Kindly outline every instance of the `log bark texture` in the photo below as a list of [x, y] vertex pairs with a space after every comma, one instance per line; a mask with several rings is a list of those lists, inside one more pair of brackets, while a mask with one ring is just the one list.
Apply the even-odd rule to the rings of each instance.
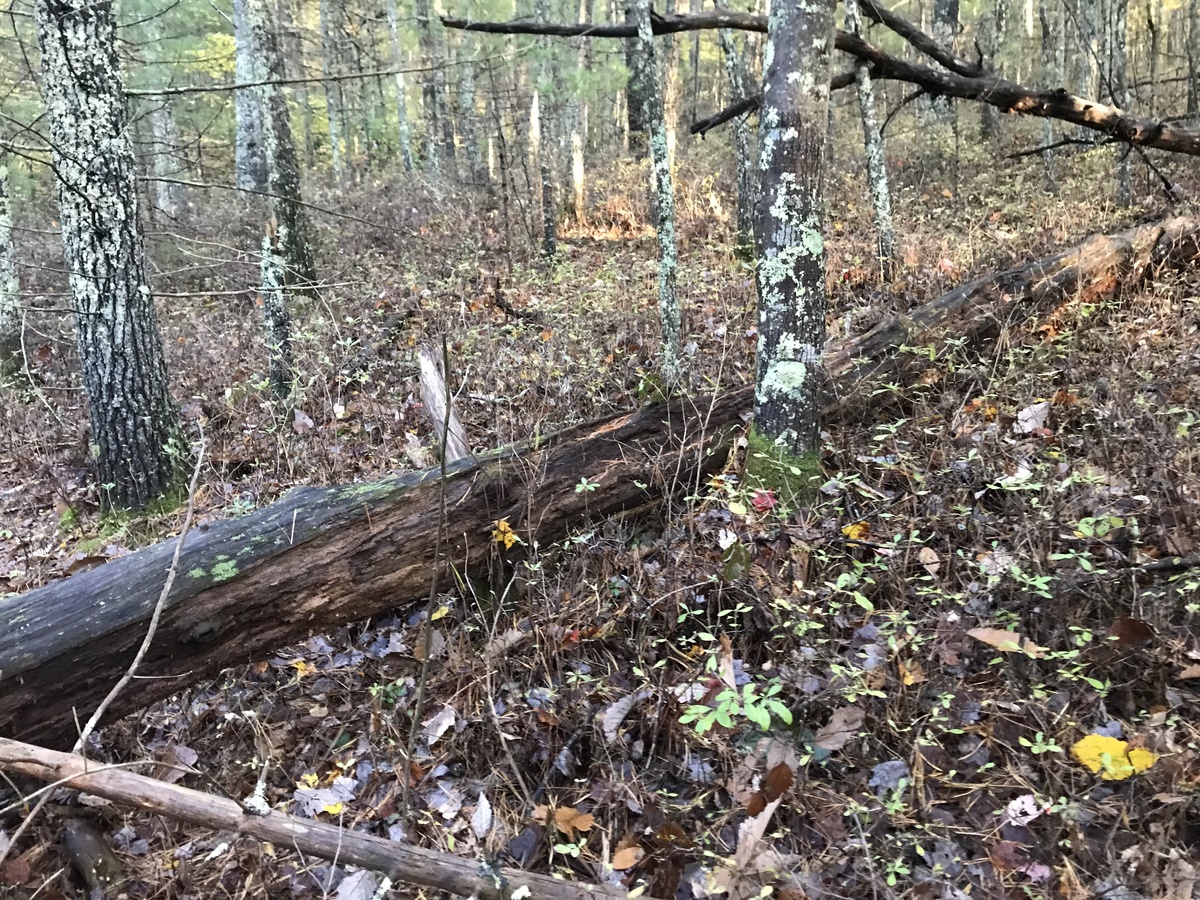
[[[219, 669], [253, 660], [313, 633], [424, 599], [429, 591], [441, 487], [436, 468], [361, 485], [295, 489], [277, 503], [248, 516], [192, 530], [183, 551], [178, 575], [142, 675], [109, 711], [112, 719], [182, 689]], [[643, 506], [673, 487], [677, 459], [682, 481], [720, 467], [753, 397], [747, 386], [695, 403], [658, 404], [623, 416], [566, 430], [533, 446], [509, 448], [452, 465], [446, 478], [448, 548], [442, 562], [476, 574], [488, 566], [493, 522], [504, 517], [523, 539], [550, 543], [589, 521]], [[133, 658], [165, 578], [175, 542], [168, 541], [28, 593], [0, 599], [0, 734], [52, 745], [69, 745], [74, 737], [74, 708], [83, 721]], [[976, 280], [825, 352], [825, 370], [836, 390], [824, 404], [825, 415], [871, 398], [860, 386], [882, 378], [901, 381], [929, 367], [929, 355], [901, 352], [901, 346], [942, 346], [948, 338], [984, 347], [1010, 323], [1027, 321], [1073, 298], [1093, 300], [1168, 269], [1200, 264], [1200, 218], [1175, 218], [1089, 239], [1061, 253]], [[582, 477], [599, 486], [593, 491], [575, 491]]]
[[[131, 687], [112, 705], [110, 720], [163, 698], [218, 670], [262, 657], [312, 633], [426, 598], [433, 572], [440, 490], [446, 490], [447, 523], [440, 565], [479, 575], [490, 564], [494, 522], [504, 517], [525, 542], [553, 543], [573, 528], [651, 502], [662, 493], [679, 460], [684, 476], [722, 465], [740, 415], [749, 405], [749, 393], [732, 391], [699, 408], [682, 402], [662, 404], [542, 439], [540, 445], [506, 449], [451, 464], [443, 486], [437, 469], [394, 476], [377, 482], [326, 488], [298, 487], [275, 504], [244, 517], [194, 528], [185, 541], [176, 582], [167, 600], [154, 645]], [[162, 587], [175, 544], [168, 541], [25, 594], [0, 600], [0, 734], [52, 746], [70, 746], [75, 736], [74, 709], [84, 721], [132, 659]], [[575, 491], [584, 476], [595, 490]]]
[[525, 896], [550, 900], [578, 900], [586, 897], [621, 899], [628, 893], [622, 888], [565, 881], [512, 868], [485, 869], [478, 860], [434, 851], [274, 811], [264, 816], [248, 814], [237, 802], [117, 768], [109, 768], [79, 756], [0, 738], [0, 769], [67, 786], [134, 808], [223, 832], [233, 832], [321, 858], [380, 872], [395, 881], [447, 891], [455, 895], [502, 900], [526, 888]]

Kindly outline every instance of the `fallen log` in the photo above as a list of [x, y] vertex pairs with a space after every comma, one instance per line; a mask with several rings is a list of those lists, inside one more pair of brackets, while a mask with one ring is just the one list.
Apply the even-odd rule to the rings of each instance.
[[894, 352], [904, 346], [932, 347], [935, 353], [950, 340], [969, 349], [992, 343], [1006, 327], [1046, 315], [1065, 301], [1094, 302], [1135, 286], [1167, 269], [1181, 269], [1200, 263], [1200, 218], [1180, 217], [1138, 226], [1114, 235], [1095, 235], [1060, 253], [976, 279], [908, 312], [885, 319], [866, 333], [826, 352], [825, 361], [834, 389], [842, 389], [844, 395], [826, 407], [826, 413], [859, 397], [855, 389], [865, 382], [909, 380], [929, 366], [929, 354]]
[[[317, 631], [369, 617], [427, 597], [435, 565], [477, 576], [487, 570], [493, 555], [491, 530], [501, 518], [524, 540], [548, 546], [576, 527], [643, 505], [660, 495], [677, 468], [684, 481], [721, 465], [750, 397], [744, 390], [727, 392], [699, 407], [683, 401], [660, 404], [594, 424], [572, 428], [532, 443], [450, 463], [444, 482], [437, 468], [362, 484], [294, 489], [278, 502], [246, 516], [194, 528], [183, 545], [176, 581], [166, 600], [156, 638], [133, 683], [114, 701], [109, 720], [172, 694], [207, 675], [258, 658]], [[51, 746], [71, 746], [76, 712], [84, 720], [131, 661], [162, 588], [175, 542], [167, 541], [30, 592], [0, 600], [0, 734]], [[447, 515], [441, 559], [434, 559], [441, 491], [445, 490]], [[597, 487], [576, 492], [582, 478]]]
[[457, 895], [501, 900], [515, 895], [554, 900], [576, 900], [587, 897], [623, 899], [628, 893], [622, 888], [567, 881], [510, 868], [487, 869], [478, 860], [426, 849], [275, 811], [262, 815], [248, 814], [237, 802], [118, 768], [109, 768], [79, 756], [0, 738], [0, 769], [81, 790], [143, 812], [149, 812], [220, 831], [244, 835], [313, 856], [378, 872], [395, 881], [447, 891]]
[[[316, 632], [425, 599], [433, 572], [440, 483], [436, 469], [359, 485], [295, 489], [276, 504], [245, 517], [192, 530], [152, 650], [135, 680], [110, 711], [110, 720], [162, 698], [226, 667], [251, 661]], [[671, 488], [677, 460], [683, 482], [721, 465], [743, 414], [752, 407], [752, 389], [741, 387], [695, 404], [675, 401], [559, 433], [527, 447], [509, 448], [451, 465], [446, 478], [448, 551], [440, 562], [471, 574], [483, 573], [489, 564], [492, 522], [505, 517], [523, 539], [549, 544], [589, 521], [643, 506]], [[51, 745], [69, 745], [74, 737], [74, 709], [83, 720], [132, 659], [162, 585], [175, 542], [169, 541], [24, 594], [0, 600], [0, 734]], [[981, 348], [1009, 323], [1042, 314], [1067, 299], [1105, 296], [1167, 267], [1180, 268], [1200, 260], [1200, 219], [1178, 218], [1087, 240], [1061, 253], [976, 280], [825, 352], [826, 370], [838, 392], [825, 407], [827, 415], [868, 397], [855, 390], [868, 379], [904, 380], [928, 366], [928, 357], [900, 351], [907, 345], [941, 347], [949, 337]], [[575, 491], [582, 478], [598, 487], [593, 491]]]

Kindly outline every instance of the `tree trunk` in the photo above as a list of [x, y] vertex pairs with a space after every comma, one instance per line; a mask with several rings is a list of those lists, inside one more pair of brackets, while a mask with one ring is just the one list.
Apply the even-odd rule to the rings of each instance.
[[[959, 34], [959, 0], [933, 0], [932, 38], [942, 47], [953, 48]], [[937, 121], [943, 125], [956, 126], [954, 102], [952, 98], [942, 96], [933, 98], [930, 103], [930, 109]]]
[[[539, 173], [540, 187], [543, 255], [547, 261], [553, 260], [557, 250], [557, 207], [555, 199], [554, 158], [550, 103], [547, 92], [552, 80], [549, 39], [544, 37], [540, 39], [540, 51], [536, 64], [535, 77], [536, 83], [533, 95], [530, 117], [530, 143], [534, 148], [535, 164]], [[544, 22], [549, 20], [548, 0], [538, 0], [535, 4], [535, 15], [538, 20]]]
[[344, 74], [341, 49], [342, 41], [342, 11], [338, 0], [320, 0], [319, 9], [322, 56], [322, 66], [332, 167], [336, 177], [341, 181], [345, 174], [346, 126], [340, 81], [330, 80], [333, 76]]
[[20, 297], [13, 236], [12, 206], [10, 199], [9, 171], [7, 154], [0, 149], [0, 378], [20, 371], [23, 364], [22, 331], [22, 307]]
[[1200, 117], [1200, 0], [1190, 0], [1187, 9], [1187, 114], [1190, 119]]
[[301, 181], [291, 129], [287, 102], [282, 86], [277, 83], [282, 67], [274, 26], [267, 0], [246, 0], [254, 46], [254, 81], [263, 83], [256, 88], [263, 113], [263, 134], [268, 166], [268, 189], [277, 230], [279, 254], [285, 265], [287, 288], [312, 292], [317, 280], [310, 241], [307, 217], [302, 201]]
[[187, 203], [184, 185], [177, 183], [181, 173], [178, 162], [181, 145], [181, 140], [176, 122], [167, 98], [155, 100], [149, 114], [152, 139], [152, 172], [159, 180], [154, 183], [156, 204], [159, 211], [172, 219], [178, 219], [186, 208]]
[[[296, 25], [291, 6], [292, 0], [277, 0], [276, 8], [283, 49], [281, 74], [304, 79], [307, 73], [304, 61], [304, 36]], [[303, 80], [292, 87], [292, 101], [301, 110], [305, 166], [311, 170], [315, 163], [315, 155], [312, 105], [309, 95], [309, 81]]]
[[[262, 113], [258, 92], [253, 88], [242, 88], [235, 91], [236, 138], [235, 143], [236, 185], [243, 190], [264, 191], [267, 186], [267, 166], [262, 134]], [[235, 79], [237, 83], [249, 83], [253, 81], [256, 68], [249, 23], [246, 14], [248, 0], [234, 0], [233, 7], [236, 46], [235, 55]]]
[[286, 286], [286, 265], [278, 250], [278, 239], [274, 228], [269, 228], [262, 241], [260, 272], [265, 338], [268, 355], [268, 383], [275, 399], [284, 400], [291, 394], [293, 384], [293, 362], [290, 340], [290, 316], [288, 308]]
[[[676, 157], [678, 137], [677, 133], [680, 113], [680, 82], [679, 75], [681, 44], [678, 35], [669, 35], [666, 40], [666, 46], [660, 79], [656, 78], [656, 84], [661, 83], [664, 125], [666, 137], [668, 158], [673, 171]], [[666, 10], [668, 14], [675, 14], [677, 0], [666, 0]]]
[[96, 449], [101, 502], [108, 508], [143, 508], [173, 485], [182, 448], [153, 301], [146, 276], [142, 225], [137, 202], [135, 162], [129, 138], [124, 90], [118, 70], [112, 0], [38, 0], [35, 7], [55, 171], [58, 180], [60, 217], [91, 429], [91, 440]]
[[[756, 223], [758, 308], [755, 414], [750, 446], [755, 472], [768, 484], [792, 494], [803, 494], [808, 477], [817, 470], [821, 351], [824, 344], [826, 304], [823, 235], [823, 154], [830, 87], [830, 58], [834, 40], [834, 0], [785, 0], [771, 4], [760, 123], [760, 192]], [[785, 476], [793, 468], [802, 473], [795, 482]]]
[[[410, 130], [407, 108], [407, 92], [404, 72], [397, 71], [395, 77], [396, 101], [399, 145], [403, 164], [406, 171], [412, 171], [413, 165]], [[396, 70], [403, 68], [404, 62], [401, 46], [399, 17], [395, 0], [386, 0], [386, 13], [388, 22], [392, 64]]]
[[[981, 66], [988, 71], [997, 71], [997, 58], [1006, 38], [1007, 12], [1007, 0], [995, 0], [994, 6], [990, 10], [985, 8], [981, 14], [978, 41]], [[993, 147], [999, 142], [1001, 129], [1001, 117], [999, 111], [988, 103], [980, 106], [980, 120], [981, 136], [986, 145]]]
[[665, 122], [662, 87], [651, 25], [651, 0], [635, 0], [634, 10], [642, 49], [641, 54], [652, 76], [642, 117], [650, 129], [651, 181], [657, 216], [656, 228], [659, 253], [659, 300], [662, 335], [661, 366], [664, 380], [672, 386], [680, 376], [681, 314], [676, 285], [678, 264], [675, 228], [675, 206], [667, 127]]
[[475, 46], [464, 41], [458, 48], [458, 104], [460, 128], [470, 179], [473, 183], [481, 183], [484, 179], [483, 167], [478, 137], [474, 64], [471, 58]]
[[[1107, 21], [1108, 33], [1109, 65], [1113, 103], [1124, 110], [1129, 108], [1131, 99], [1127, 75], [1128, 0], [1110, 0], [1110, 14]], [[1116, 169], [1115, 202], [1118, 207], [1128, 207], [1132, 205], [1132, 147], [1120, 145], [1117, 151], [1118, 155]]]
[[[626, 65], [629, 75], [626, 91], [626, 99], [628, 122], [628, 143], [630, 152], [637, 160], [647, 156], [650, 124], [646, 118], [648, 95], [655, 89], [651, 63], [646, 57], [646, 48], [636, 35], [626, 41]], [[636, 27], [636, 0], [626, 0], [625, 13], [625, 24]]]
[[[748, 258], [753, 255], [754, 241], [754, 227], [758, 180], [755, 166], [752, 160], [750, 128], [745, 116], [739, 116], [733, 124], [737, 192], [735, 252], [739, 257]], [[746, 98], [750, 93], [748, 87], [749, 79], [743, 55], [740, 51], [733, 35], [728, 29], [719, 29], [718, 36], [731, 93], [731, 100], [736, 103]]]
[[[1042, 83], [1050, 88], [1063, 84], [1063, 60], [1058, 50], [1062, 43], [1061, 38], [1066, 34], [1061, 19], [1055, 19], [1056, 10], [1061, 11], [1059, 3], [1042, 0], [1038, 10], [1041, 26], [1041, 50], [1043, 74]], [[1058, 182], [1055, 172], [1053, 150], [1045, 149], [1042, 154], [1045, 187], [1048, 192], [1054, 194], [1058, 193]], [[1053, 120], [1045, 119], [1043, 125], [1043, 143], [1049, 148], [1055, 141], [1055, 128]]]
[[[880, 273], [883, 281], [890, 281], [894, 273], [894, 261], [896, 256], [895, 237], [890, 204], [890, 195], [883, 142], [877, 121], [873, 88], [866, 63], [858, 59], [855, 63], [855, 74], [859, 107], [863, 126], [869, 188], [871, 195], [878, 241]], [[861, 33], [861, 19], [857, 0], [845, 0], [846, 31], [857, 35]]]

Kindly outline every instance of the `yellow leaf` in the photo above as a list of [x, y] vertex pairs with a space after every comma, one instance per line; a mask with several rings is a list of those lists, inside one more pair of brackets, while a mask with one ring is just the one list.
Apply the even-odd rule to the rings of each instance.
[[996, 628], [973, 628], [966, 633], [971, 637], [1005, 652], [1022, 652], [1033, 658], [1043, 658], [1048, 649], [1036, 644], [1018, 633]]
[[842, 528], [842, 534], [852, 540], [862, 540], [869, 536], [869, 524], [864, 521], [860, 521]]
[[319, 782], [318, 776], [314, 773], [304, 773], [300, 778], [301, 784], [306, 787], [313, 788], [317, 786]]
[[344, 803], [340, 802], [336, 802], [322, 807], [322, 811], [331, 815], [340, 815], [344, 809]]
[[498, 543], [503, 543], [506, 549], [510, 549], [514, 544], [522, 542], [519, 536], [514, 532], [506, 519], [501, 519], [494, 523], [494, 528], [492, 532], [493, 539]]
[[927, 677], [921, 665], [917, 661], [907, 662], [902, 659], [898, 664], [902, 682], [905, 686], [910, 686], [914, 684], [925, 682]]
[[1126, 741], [1106, 736], [1091, 734], [1077, 741], [1071, 748], [1071, 753], [1074, 758], [1094, 773], [1099, 773], [1104, 780], [1124, 780], [1135, 774], [1147, 771], [1157, 760], [1157, 755], [1143, 748], [1130, 749]]
[[451, 611], [450, 606], [442, 605], [432, 614], [431, 619], [433, 621], [439, 620], [447, 615]]

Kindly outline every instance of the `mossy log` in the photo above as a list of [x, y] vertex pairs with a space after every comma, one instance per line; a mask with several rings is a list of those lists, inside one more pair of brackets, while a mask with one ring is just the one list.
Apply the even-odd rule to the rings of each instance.
[[[663, 492], [720, 467], [753, 401], [751, 388], [740, 388], [698, 401], [671, 401], [593, 424], [571, 428], [529, 446], [507, 448], [450, 465], [444, 484], [437, 469], [342, 487], [294, 489], [277, 503], [242, 518], [205, 525], [189, 534], [154, 645], [135, 680], [108, 711], [110, 720], [168, 695], [226, 667], [265, 657], [272, 651], [316, 632], [420, 601], [430, 590], [441, 492], [446, 494], [446, 540], [439, 564], [471, 575], [485, 572], [493, 556], [492, 523], [505, 517], [522, 539], [548, 545], [590, 522], [653, 503]], [[175, 545], [170, 540], [91, 570], [0, 602], [0, 735], [56, 746], [70, 746], [75, 736], [75, 712], [84, 720], [132, 660], [162, 587]], [[1073, 299], [1095, 300], [1166, 268], [1193, 265], [1200, 256], [1200, 219], [1182, 218], [1137, 227], [1113, 236], [1097, 236], [1061, 253], [976, 280], [827, 351], [826, 364], [834, 391], [825, 411], [869, 401], [869, 393], [855, 390], [869, 379], [907, 380], [930, 366], [929, 355], [903, 351], [909, 347], [943, 348], [950, 339], [980, 348], [1003, 333], [1009, 322], [1025, 322]], [[584, 477], [594, 490], [575, 491]]]

